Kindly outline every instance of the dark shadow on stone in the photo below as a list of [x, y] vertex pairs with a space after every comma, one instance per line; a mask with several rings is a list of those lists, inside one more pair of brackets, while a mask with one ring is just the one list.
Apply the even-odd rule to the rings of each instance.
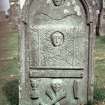
[[19, 103], [19, 93], [18, 84], [19, 84], [18, 80], [13, 80], [8, 82], [7, 82], [5, 86], [3, 87], [3, 91], [6, 96], [8, 101], [9, 101], [11, 105], [18, 105]]
[[100, 13], [98, 16], [96, 27], [96, 35], [99, 36], [100, 36], [99, 29], [100, 31]]

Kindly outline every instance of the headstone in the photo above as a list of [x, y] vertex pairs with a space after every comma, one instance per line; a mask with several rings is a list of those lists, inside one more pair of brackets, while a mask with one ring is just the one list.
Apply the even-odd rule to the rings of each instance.
[[25, 4], [22, 11], [21, 26], [20, 28], [21, 32], [21, 37], [20, 35], [21, 43], [20, 52], [21, 70], [20, 93], [20, 98], [19, 105], [84, 105], [89, 101], [93, 101], [93, 85], [94, 81], [93, 64], [93, 57], [95, 32], [94, 25], [95, 27], [94, 10], [92, 4], [89, 0], [26, 0]]
[[100, 36], [105, 36], [105, 0], [103, 0], [103, 4], [100, 16], [100, 28], [99, 32]]

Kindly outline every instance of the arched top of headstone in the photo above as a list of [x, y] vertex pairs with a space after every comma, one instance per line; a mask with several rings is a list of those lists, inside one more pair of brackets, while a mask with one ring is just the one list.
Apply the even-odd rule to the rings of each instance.
[[[28, 17], [30, 13], [30, 8], [33, 4], [33, 2], [36, 2], [36, 6], [34, 6], [34, 9], [36, 9], [34, 12], [38, 9], [42, 7], [39, 5], [40, 3], [45, 4], [43, 3], [48, 3], [48, 6], [52, 0], [37, 0], [39, 1], [35, 0], [27, 0], [25, 3], [24, 7], [23, 8], [23, 13], [22, 11], [23, 15], [22, 13], [23, 19], [24, 21], [28, 21]], [[88, 0], [80, 0], [76, 1], [76, 2], [80, 1], [78, 2], [82, 2], [80, 3], [82, 4], [85, 11], [86, 16], [88, 25], [89, 23], [94, 21], [94, 17], [93, 19], [94, 15], [93, 17], [94, 11], [92, 1]], [[75, 4], [75, 1], [76, 0], [64, 0], [65, 1], [70, 1], [73, 3]], [[66, 14], [68, 11], [65, 10]], [[80, 15], [79, 11], [77, 14]], [[74, 9], [78, 9], [78, 7], [77, 7]], [[69, 5], [69, 4], [70, 3], [66, 4]], [[74, 1], [74, 2], [73, 2], [71, 1]], [[56, 5], [55, 3], [54, 5]], [[51, 6], [53, 6], [52, 4]], [[56, 7], [57, 9], [57, 6]]]

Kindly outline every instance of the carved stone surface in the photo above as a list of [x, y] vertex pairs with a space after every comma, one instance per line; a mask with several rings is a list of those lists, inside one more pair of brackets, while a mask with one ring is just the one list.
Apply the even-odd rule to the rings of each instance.
[[79, 86], [78, 81], [74, 80], [73, 87], [74, 98], [78, 100], [79, 96], [78, 95], [78, 90]]
[[[79, 97], [82, 95], [81, 86], [82, 88], [82, 83], [81, 79], [79, 79], [76, 81], [75, 82], [72, 78], [71, 80], [69, 79], [54, 79], [48, 78], [50, 79], [46, 78], [47, 79], [43, 78], [37, 79], [39, 78], [32, 80], [30, 81], [34, 81], [34, 83], [35, 85], [38, 80], [38, 82], [36, 90], [38, 90], [37, 93], [32, 91], [32, 96], [36, 95], [34, 96], [36, 97], [32, 97], [33, 104], [34, 103], [36, 103], [38, 105], [63, 105], [64, 103], [68, 105], [75, 104], [76, 104], [78, 99], [76, 98], [77, 92], [76, 94], [77, 90], [75, 90], [77, 86], [77, 81], [80, 84], [78, 84], [80, 88], [78, 88], [79, 93], [77, 94], [79, 95], [81, 95], [77, 97], [81, 99], [83, 98]], [[71, 91], [75, 91], [74, 93]], [[72, 96], [74, 95], [75, 97]], [[68, 89], [69, 87], [69, 91]], [[37, 95], [38, 93], [38, 97]]]
[[52, 0], [55, 6], [59, 6], [63, 4], [65, 0]]
[[20, 99], [20, 105], [78, 105], [85, 104], [89, 101], [92, 101], [93, 97], [93, 59], [92, 59], [94, 43], [93, 44], [94, 34], [94, 12], [91, 4], [93, 4], [88, 0], [27, 0], [24, 7], [23, 12], [23, 20], [22, 26], [23, 24], [24, 29], [22, 29], [22, 33], [21, 54], [21, 71], [22, 71], [20, 88], [21, 86]]
[[64, 41], [64, 34], [63, 33], [58, 31], [57, 33], [57, 31], [51, 34], [51, 38], [52, 44], [56, 47], [62, 45]]
[[101, 0], [103, 1], [103, 5], [100, 16], [100, 27], [99, 32], [100, 36], [105, 36], [105, 0]]

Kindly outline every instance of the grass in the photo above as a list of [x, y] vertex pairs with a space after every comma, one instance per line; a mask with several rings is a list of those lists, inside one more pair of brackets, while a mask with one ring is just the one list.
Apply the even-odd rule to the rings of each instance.
[[[18, 105], [18, 79], [19, 75], [18, 70], [17, 51], [18, 51], [17, 47], [18, 43], [18, 34], [14, 32], [15, 33], [10, 33], [11, 35], [10, 39], [8, 41], [8, 45], [7, 47], [11, 49], [11, 53], [8, 54], [8, 55], [13, 57], [13, 59], [8, 61], [1, 62], [2, 64], [2, 66], [0, 68], [0, 105]], [[95, 72], [95, 78], [96, 76], [95, 83], [95, 89], [94, 91], [95, 95], [94, 93], [95, 104], [99, 105], [97, 104], [103, 105], [101, 104], [104, 100], [105, 102], [105, 37], [97, 37], [96, 40], [96, 50], [95, 55], [96, 55], [95, 59], [96, 57]]]
[[96, 40], [96, 50], [95, 54], [96, 56], [95, 71], [95, 85], [94, 88], [95, 86], [94, 94], [94, 98], [96, 102], [100, 103], [105, 101], [105, 36], [101, 37], [97, 37]]
[[[17, 58], [18, 52], [18, 33], [16, 32], [11, 32], [7, 35], [11, 35], [10, 36], [3, 45], [2, 47], [3, 47], [9, 50], [5, 51], [7, 53], [2, 54], [6, 56], [3, 56], [4, 60], [2, 61], [0, 61], [0, 105], [18, 105], [18, 79], [19, 75], [17, 74], [19, 74], [18, 67], [18, 62]], [[6, 60], [4, 59], [7, 58]], [[9, 60], [7, 59], [10, 58]]]

